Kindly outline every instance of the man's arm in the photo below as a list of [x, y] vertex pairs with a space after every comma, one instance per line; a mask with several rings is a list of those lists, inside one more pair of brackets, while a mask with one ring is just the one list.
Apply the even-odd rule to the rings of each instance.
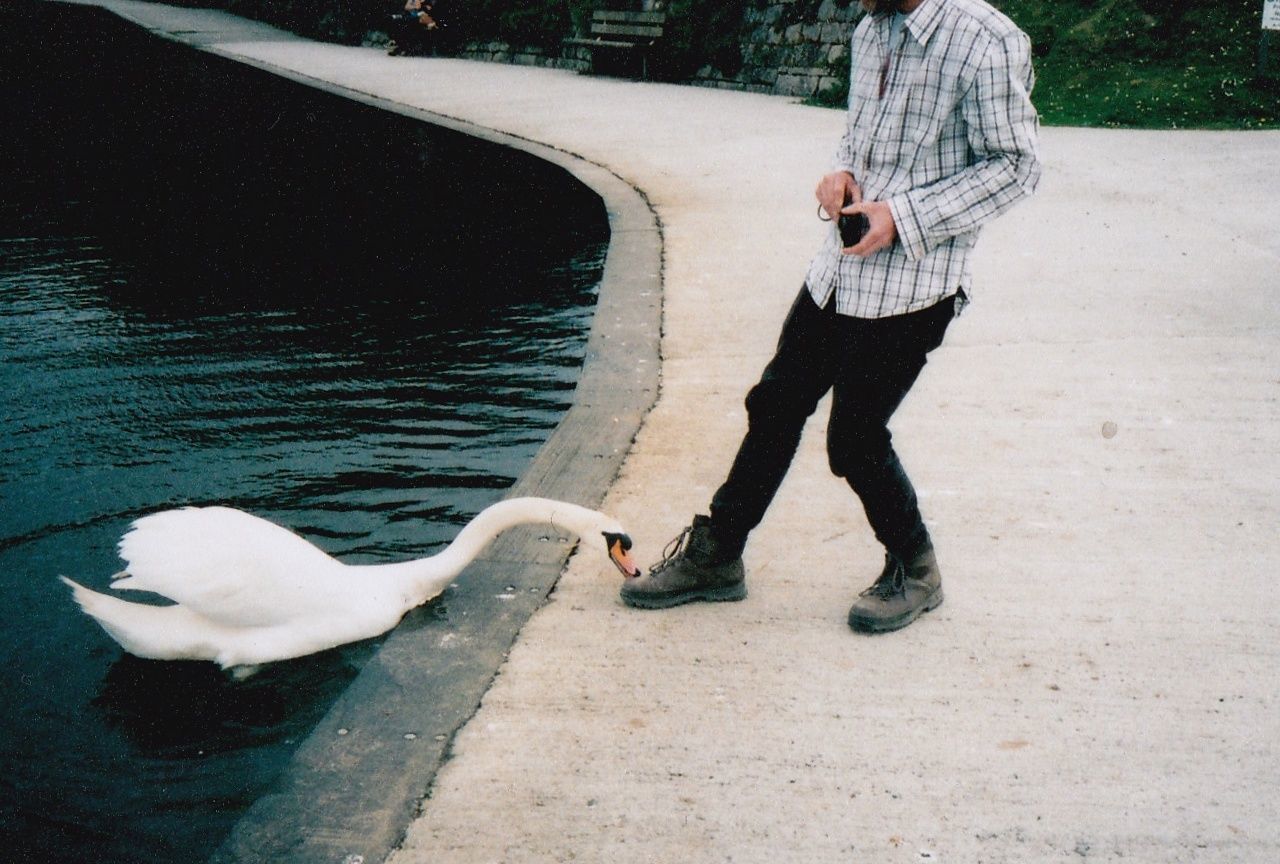
[[917, 260], [951, 237], [976, 229], [1034, 191], [1042, 173], [1038, 153], [1038, 118], [1029, 96], [1034, 79], [1030, 58], [1029, 40], [1020, 31], [992, 44], [961, 104], [969, 147], [978, 159], [963, 171], [932, 184], [895, 196], [888, 201], [898, 236], [909, 258]]

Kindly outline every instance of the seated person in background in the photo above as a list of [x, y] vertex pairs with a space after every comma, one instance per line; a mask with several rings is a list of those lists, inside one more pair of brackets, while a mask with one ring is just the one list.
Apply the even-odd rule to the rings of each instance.
[[440, 17], [438, 8], [441, 4], [435, 0], [405, 0], [403, 12], [392, 15], [393, 35], [387, 46], [387, 53], [391, 55], [426, 53], [432, 53], [446, 25]]

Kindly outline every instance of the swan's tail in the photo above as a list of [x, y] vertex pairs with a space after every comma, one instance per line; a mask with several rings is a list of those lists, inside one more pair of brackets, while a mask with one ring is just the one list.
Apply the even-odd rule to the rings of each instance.
[[66, 577], [58, 577], [72, 589], [74, 598], [84, 612], [98, 622], [105, 632], [130, 654], [149, 659], [210, 659], [208, 642], [197, 635], [200, 628], [193, 628], [190, 612], [178, 606], [156, 606], [126, 601], [90, 590]]

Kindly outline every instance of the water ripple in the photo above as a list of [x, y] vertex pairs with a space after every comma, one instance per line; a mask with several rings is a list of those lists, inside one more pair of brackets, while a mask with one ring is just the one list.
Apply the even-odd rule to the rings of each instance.
[[[21, 861], [156, 864], [204, 860], [243, 810], [271, 784], [298, 744], [376, 647], [376, 640], [273, 666], [247, 683], [233, 684], [210, 664], [145, 662], [129, 657], [76, 609], [58, 574], [101, 589], [119, 565], [115, 544], [133, 519], [168, 506], [236, 506], [292, 528], [344, 562], [374, 563], [432, 554], [519, 476], [571, 400], [607, 236], [599, 197], [530, 157], [347, 102], [153, 37], [97, 9], [40, 3], [0, 4], [0, 41], [5, 129], [0, 138], [0, 529], [0, 663], [12, 673], [0, 711], [0, 727], [22, 733], [0, 737], [0, 812], [9, 852]], [[447, 602], [412, 615], [447, 617]]]

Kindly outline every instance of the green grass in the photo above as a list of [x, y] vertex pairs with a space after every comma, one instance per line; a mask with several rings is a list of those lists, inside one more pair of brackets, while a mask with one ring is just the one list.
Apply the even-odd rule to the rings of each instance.
[[1045, 123], [1055, 125], [1151, 128], [1277, 128], [1277, 88], [1266, 86], [1238, 66], [1234, 68], [1192, 65], [1179, 69], [1152, 62], [1130, 61], [1113, 63], [1103, 70], [1044, 67], [1034, 99]]
[[[995, 0], [1032, 38], [1038, 80], [1033, 99], [1046, 124], [1148, 128], [1276, 128], [1280, 123], [1280, 89], [1275, 82], [1258, 79], [1257, 70], [1262, 0], [1222, 0], [1213, 3], [1139, 0]], [[1272, 38], [1273, 67], [1280, 67], [1280, 38]]]

